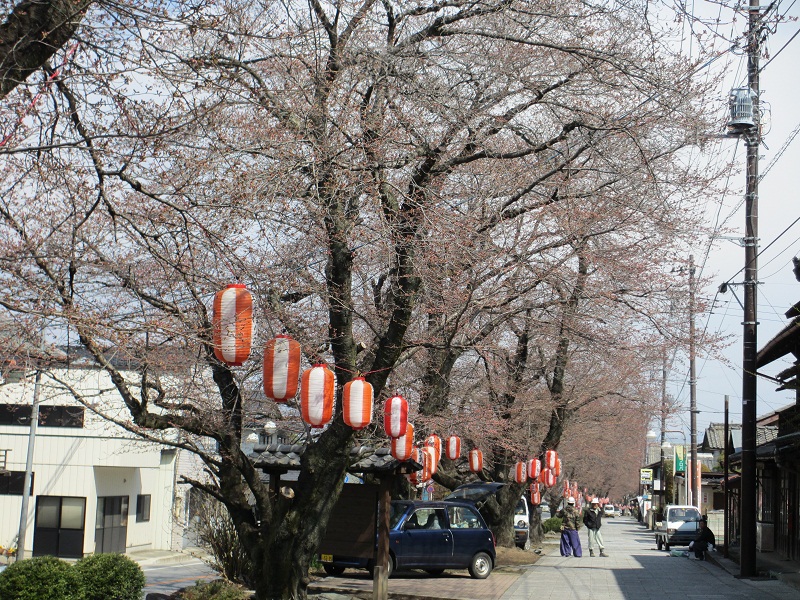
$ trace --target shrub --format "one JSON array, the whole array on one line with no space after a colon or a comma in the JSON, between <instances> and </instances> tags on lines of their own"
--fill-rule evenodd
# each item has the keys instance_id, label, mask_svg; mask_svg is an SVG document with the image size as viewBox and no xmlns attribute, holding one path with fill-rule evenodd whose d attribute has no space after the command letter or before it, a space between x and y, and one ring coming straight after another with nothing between
<instances>
[{"instance_id":1,"label":"shrub","mask_svg":"<svg viewBox=\"0 0 800 600\"><path fill-rule=\"evenodd\" d=\"M246 600L250 598L250 594L234 584L221 580L215 580L208 583L197 582L194 586L185 589L180 592L179 600Z\"/></svg>"},{"instance_id":2,"label":"shrub","mask_svg":"<svg viewBox=\"0 0 800 600\"><path fill-rule=\"evenodd\" d=\"M543 522L542 526L545 532L560 532L562 524L562 519L558 517L551 517Z\"/></svg>"},{"instance_id":3,"label":"shrub","mask_svg":"<svg viewBox=\"0 0 800 600\"><path fill-rule=\"evenodd\" d=\"M251 585L254 580L251 574L254 570L252 563L246 552L244 545L240 543L236 529L228 512L222 504L210 496L203 494L195 497L195 509L197 518L193 525L193 529L199 545L210 553L214 559L212 567L220 573L226 580Z\"/></svg>"},{"instance_id":4,"label":"shrub","mask_svg":"<svg viewBox=\"0 0 800 600\"><path fill-rule=\"evenodd\" d=\"M8 566L0 575L0 597L4 600L80 600L77 592L78 581L75 573L69 564L51 556L42 556L16 562Z\"/></svg>"},{"instance_id":5,"label":"shrub","mask_svg":"<svg viewBox=\"0 0 800 600\"><path fill-rule=\"evenodd\" d=\"M128 557L120 554L95 554L84 557L74 565L80 592L79 596L80 600L140 600L145 584L145 577L139 565Z\"/></svg>"}]
</instances>

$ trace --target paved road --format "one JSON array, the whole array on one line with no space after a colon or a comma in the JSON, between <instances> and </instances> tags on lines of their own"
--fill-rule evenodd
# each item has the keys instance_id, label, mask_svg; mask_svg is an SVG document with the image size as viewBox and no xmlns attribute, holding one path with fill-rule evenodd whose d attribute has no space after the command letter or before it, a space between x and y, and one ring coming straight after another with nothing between
<instances>
[{"instance_id":1,"label":"paved road","mask_svg":"<svg viewBox=\"0 0 800 600\"><path fill-rule=\"evenodd\" d=\"M148 565L142 566L146 579L146 585L143 596L152 592L156 592L168 595L182 588L190 586L199 581L208 581L218 577L214 571L205 563L198 560L178 564Z\"/></svg>"},{"instance_id":2,"label":"paved road","mask_svg":"<svg viewBox=\"0 0 800 600\"><path fill-rule=\"evenodd\" d=\"M800 591L777 580L740 580L716 563L695 561L691 558L675 557L656 549L653 534L630 518L604 519L603 532L609 558L589 557L587 549L583 558L565 558L560 556L557 544L550 543L543 547L544 555L533 565L516 569L495 571L485 582L472 579L463 571L447 571L443 576L435 577L416 571L398 575L389 579L389 595L394 596L450 600L800 600ZM372 590L372 583L365 574L348 571L343 578L328 577L312 584L310 593L328 590L343 593ZM584 529L580 537L585 548L586 534Z\"/></svg>"}]
</instances>

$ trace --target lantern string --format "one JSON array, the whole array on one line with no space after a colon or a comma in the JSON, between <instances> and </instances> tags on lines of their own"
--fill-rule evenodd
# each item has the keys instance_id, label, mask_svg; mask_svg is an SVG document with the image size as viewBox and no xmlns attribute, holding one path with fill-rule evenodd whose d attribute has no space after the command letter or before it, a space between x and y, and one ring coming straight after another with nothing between
<instances>
[{"instance_id":1,"label":"lantern string","mask_svg":"<svg viewBox=\"0 0 800 600\"><path fill-rule=\"evenodd\" d=\"M45 91L49 88L52 83L60 74L62 70L66 65L68 61L78 48L78 41L69 48L61 64L49 75L40 89L28 105L24 109L8 134L6 134L0 142L0 149L10 141L20 128L24 120L32 111Z\"/></svg>"}]
</instances>

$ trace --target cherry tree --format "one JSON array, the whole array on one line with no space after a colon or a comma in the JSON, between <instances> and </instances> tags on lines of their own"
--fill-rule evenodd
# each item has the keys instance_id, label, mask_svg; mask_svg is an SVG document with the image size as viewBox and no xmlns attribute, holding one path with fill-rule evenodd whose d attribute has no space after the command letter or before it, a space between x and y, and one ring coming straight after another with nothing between
<instances>
[{"instance_id":1,"label":"cherry tree","mask_svg":"<svg viewBox=\"0 0 800 600\"><path fill-rule=\"evenodd\" d=\"M340 385L363 373L381 399L399 388L412 398L424 432L463 422L465 436L493 452L493 477L502 480L509 461L524 453L558 446L564 425L577 410L612 397L634 398L640 389L635 359L656 326L666 328L671 281L662 268L698 236L700 207L713 192L717 173L702 166L694 132L713 127L710 108L700 101L715 81L696 77L697 65L680 56L641 10L624 4L596 7L580 2L467 1L216 2L154 2L90 6L74 37L80 45L33 112L20 119L18 89L4 116L20 126L1 150L6 167L0 177L0 305L20 318L43 316L59 324L110 376L130 415L118 422L141 436L188 449L204 461L210 478L186 480L224 504L255 567L251 578L258 598L305 598L311 563L342 484L356 434L344 425L339 402L332 425L308 438L294 496L272 493L241 448L243 424L278 410L259 391L259 342L286 331L300 342L306 362L328 361ZM259 336L253 361L231 368L214 358L209 307L212 294L231 281L245 282L255 297ZM542 415L525 435L510 435L529 414ZM136 366L136 378L122 372L110 352ZM185 433L177 443L167 434L177 427Z\"/></svg>"}]
</instances>

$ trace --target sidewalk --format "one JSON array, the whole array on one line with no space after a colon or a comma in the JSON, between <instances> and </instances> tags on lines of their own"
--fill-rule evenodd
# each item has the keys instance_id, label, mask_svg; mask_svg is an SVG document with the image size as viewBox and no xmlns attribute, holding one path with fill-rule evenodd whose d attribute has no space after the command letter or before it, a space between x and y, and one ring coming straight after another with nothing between
<instances>
[{"instance_id":1,"label":"sidewalk","mask_svg":"<svg viewBox=\"0 0 800 600\"><path fill-rule=\"evenodd\" d=\"M757 552L757 570L764 577L778 580L795 589L800 590L800 566L797 562L784 559L777 553L767 552ZM733 576L738 576L740 570L738 562L738 548L732 548L729 553L730 559L723 558L720 553L714 555L714 562Z\"/></svg>"},{"instance_id":2,"label":"sidewalk","mask_svg":"<svg viewBox=\"0 0 800 600\"><path fill-rule=\"evenodd\" d=\"M769 600L800 600L800 592L780 581L765 579L758 580L738 579L717 564L720 560L697 561L689 557L674 557L667 553L656 549L653 533L629 517L605 520L602 530L610 558L563 558L555 552L541 559L514 584L501 600L527 600L531 598L546 600L591 600L595 599L622 600L684 600L688 599Z\"/></svg>"},{"instance_id":3,"label":"sidewalk","mask_svg":"<svg viewBox=\"0 0 800 600\"><path fill-rule=\"evenodd\" d=\"M159 565L182 564L194 562L205 562L208 557L207 553L204 549L196 547L188 547L180 551L156 550L142 550L130 552L126 555L131 559L139 564L142 568L152 566Z\"/></svg>"},{"instance_id":4,"label":"sidewalk","mask_svg":"<svg viewBox=\"0 0 800 600\"><path fill-rule=\"evenodd\" d=\"M604 520L602 531L610 558L588 557L585 531L580 532L585 554L582 558L565 558L560 556L557 543L548 543L543 546L543 554L535 565L495 570L486 581L474 580L464 571L446 571L444 575L435 577L419 571L399 572L389 580L389 597L395 600L419 599L430 600L708 600L800 600L800 591L776 579L738 579L725 568L735 564L720 557L710 561L696 561L691 558L675 557L656 549L653 534L630 517ZM367 573L347 570L344 577L327 577L311 584L309 594L335 593L367 599L371 598L372 582Z\"/></svg>"}]
</instances>

